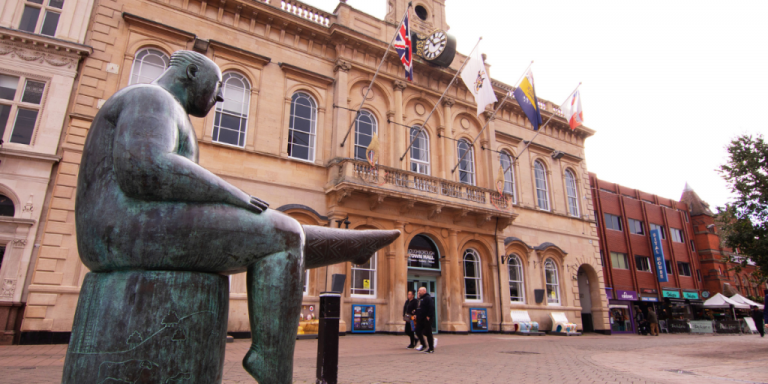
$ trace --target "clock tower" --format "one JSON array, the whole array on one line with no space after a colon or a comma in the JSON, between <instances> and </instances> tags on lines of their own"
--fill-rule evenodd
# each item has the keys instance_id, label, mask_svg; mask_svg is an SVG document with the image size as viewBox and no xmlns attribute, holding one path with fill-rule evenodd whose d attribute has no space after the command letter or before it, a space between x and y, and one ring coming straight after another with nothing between
<instances>
[{"instance_id":1,"label":"clock tower","mask_svg":"<svg viewBox=\"0 0 768 384\"><path fill-rule=\"evenodd\" d=\"M411 0L413 6L411 14L411 30L419 34L424 35L430 34L436 30L448 31L449 27L446 22L445 7L446 0ZM402 16L408 4L409 0L387 0L387 12L385 17L385 21L395 24L399 23Z\"/></svg>"}]
</instances>

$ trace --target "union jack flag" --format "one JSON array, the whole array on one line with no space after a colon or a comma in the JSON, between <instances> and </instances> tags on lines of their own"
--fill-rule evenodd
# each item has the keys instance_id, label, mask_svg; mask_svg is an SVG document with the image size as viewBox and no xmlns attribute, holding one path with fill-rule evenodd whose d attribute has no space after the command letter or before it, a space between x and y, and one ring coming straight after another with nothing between
<instances>
[{"instance_id":1,"label":"union jack flag","mask_svg":"<svg viewBox=\"0 0 768 384\"><path fill-rule=\"evenodd\" d=\"M413 81L412 49L411 33L409 20L410 14L410 6L406 12L406 15L402 23L398 29L394 44L395 49L401 60L405 68L406 77L408 81Z\"/></svg>"}]
</instances>

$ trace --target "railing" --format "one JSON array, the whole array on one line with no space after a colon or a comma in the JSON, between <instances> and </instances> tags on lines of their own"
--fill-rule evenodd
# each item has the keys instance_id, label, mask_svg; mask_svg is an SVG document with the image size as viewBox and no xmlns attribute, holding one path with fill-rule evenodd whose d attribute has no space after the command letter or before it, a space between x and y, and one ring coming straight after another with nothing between
<instances>
[{"instance_id":1,"label":"railing","mask_svg":"<svg viewBox=\"0 0 768 384\"><path fill-rule=\"evenodd\" d=\"M367 162L349 159L345 161L351 163L353 168L353 176L362 180L367 183L379 186L387 184L393 186L415 190L432 194L470 201L486 205L490 195L490 202L499 209L506 209L510 207L511 200L508 196L500 195L495 191L420 174L382 166L372 167Z\"/></svg>"},{"instance_id":2,"label":"railing","mask_svg":"<svg viewBox=\"0 0 768 384\"><path fill-rule=\"evenodd\" d=\"M327 27L330 25L330 14L295 0L280 0L280 8L285 11L300 17ZM265 3L277 3L277 0L264 0Z\"/></svg>"}]
</instances>

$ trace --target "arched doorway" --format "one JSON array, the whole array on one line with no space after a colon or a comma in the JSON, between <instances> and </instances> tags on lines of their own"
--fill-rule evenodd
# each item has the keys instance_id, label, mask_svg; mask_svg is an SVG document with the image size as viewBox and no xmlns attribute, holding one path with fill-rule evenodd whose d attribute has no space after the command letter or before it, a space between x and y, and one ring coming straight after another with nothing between
<instances>
[{"instance_id":1,"label":"arched doorway","mask_svg":"<svg viewBox=\"0 0 768 384\"><path fill-rule=\"evenodd\" d=\"M579 296L581 310L582 328L583 332L594 332L595 328L595 320L601 318L601 314L593 313L593 309L595 305L599 308L601 304L600 289L597 275L592 266L584 264L579 267L577 275L578 280Z\"/></svg>"},{"instance_id":2,"label":"arched doorway","mask_svg":"<svg viewBox=\"0 0 768 384\"><path fill-rule=\"evenodd\" d=\"M439 324L438 314L440 313L439 306L439 280L441 275L440 256L439 249L433 240L427 234L420 234L415 236L409 243L407 252L408 276L407 290L413 290L416 295L420 287L425 287L432 298L435 306L435 315L431 317L433 332L436 333Z\"/></svg>"}]
</instances>

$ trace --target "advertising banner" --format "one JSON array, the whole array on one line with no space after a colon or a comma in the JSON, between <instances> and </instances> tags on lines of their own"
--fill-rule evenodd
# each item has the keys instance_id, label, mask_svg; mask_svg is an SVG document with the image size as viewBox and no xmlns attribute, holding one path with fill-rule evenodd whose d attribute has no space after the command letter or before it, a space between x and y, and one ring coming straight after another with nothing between
<instances>
[{"instance_id":1,"label":"advertising banner","mask_svg":"<svg viewBox=\"0 0 768 384\"><path fill-rule=\"evenodd\" d=\"M688 326L688 321L684 320L669 320L668 323L668 329L670 333L689 333L690 331L689 324Z\"/></svg>"},{"instance_id":2,"label":"advertising banner","mask_svg":"<svg viewBox=\"0 0 768 384\"><path fill-rule=\"evenodd\" d=\"M356 305L352 304L352 333L375 333L375 305Z\"/></svg>"},{"instance_id":3,"label":"advertising banner","mask_svg":"<svg viewBox=\"0 0 768 384\"><path fill-rule=\"evenodd\" d=\"M741 329L739 321L727 320L721 321L716 321L715 326L715 332L720 333L740 333Z\"/></svg>"},{"instance_id":4,"label":"advertising banner","mask_svg":"<svg viewBox=\"0 0 768 384\"><path fill-rule=\"evenodd\" d=\"M661 240L661 234L659 229L654 229L650 231L652 243L653 252L654 256L654 263L656 267L657 278L659 282L668 282L668 277L664 257Z\"/></svg>"},{"instance_id":5,"label":"advertising banner","mask_svg":"<svg viewBox=\"0 0 768 384\"><path fill-rule=\"evenodd\" d=\"M689 321L691 333L713 333L714 329L711 320L696 320L694 321Z\"/></svg>"},{"instance_id":6,"label":"advertising banner","mask_svg":"<svg viewBox=\"0 0 768 384\"><path fill-rule=\"evenodd\" d=\"M683 297L684 299L695 300L699 299L699 297L698 292L688 292L684 291L683 293Z\"/></svg>"},{"instance_id":7,"label":"advertising banner","mask_svg":"<svg viewBox=\"0 0 768 384\"><path fill-rule=\"evenodd\" d=\"M471 332L488 332L488 326L487 309L483 308L470 308L471 328Z\"/></svg>"}]
</instances>

